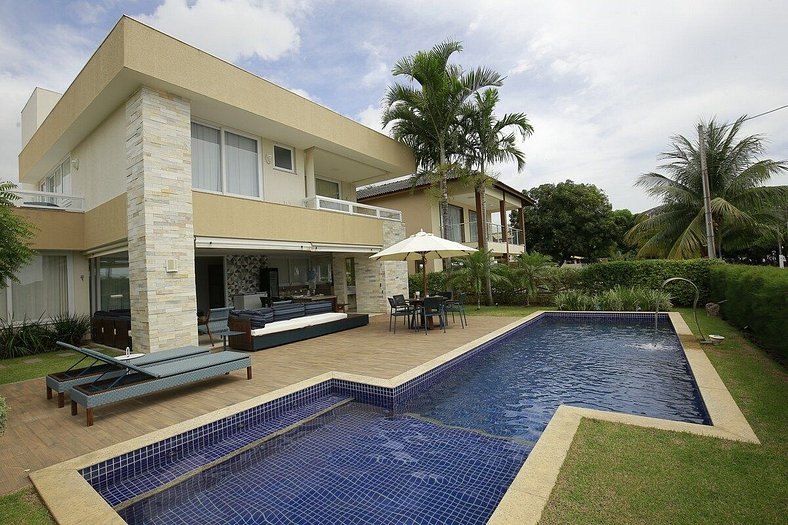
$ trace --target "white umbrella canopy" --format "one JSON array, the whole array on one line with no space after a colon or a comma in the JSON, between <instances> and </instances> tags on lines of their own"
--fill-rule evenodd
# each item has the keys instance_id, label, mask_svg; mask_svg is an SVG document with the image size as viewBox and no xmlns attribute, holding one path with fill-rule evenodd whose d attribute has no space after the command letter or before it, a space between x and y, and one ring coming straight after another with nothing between
<instances>
[{"instance_id":1,"label":"white umbrella canopy","mask_svg":"<svg viewBox=\"0 0 788 525\"><path fill-rule=\"evenodd\" d=\"M421 230L415 234L371 256L370 259L389 261L398 261L421 260L422 264L424 295L427 296L426 265L427 260L457 257L471 254L477 250L462 244L439 237Z\"/></svg>"}]
</instances>

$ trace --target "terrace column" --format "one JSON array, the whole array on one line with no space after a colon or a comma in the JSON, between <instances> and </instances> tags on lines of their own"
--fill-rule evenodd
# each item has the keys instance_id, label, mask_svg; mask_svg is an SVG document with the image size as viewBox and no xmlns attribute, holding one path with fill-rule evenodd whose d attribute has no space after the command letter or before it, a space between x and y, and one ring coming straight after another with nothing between
<instances>
[{"instance_id":1,"label":"terrace column","mask_svg":"<svg viewBox=\"0 0 788 525\"><path fill-rule=\"evenodd\" d=\"M519 226L522 233L522 244L524 251L527 251L526 245L525 224L525 207L520 208L519 221Z\"/></svg>"},{"instance_id":2,"label":"terrace column","mask_svg":"<svg viewBox=\"0 0 788 525\"><path fill-rule=\"evenodd\" d=\"M311 198L316 196L316 185L314 169L314 148L305 149L305 186L306 198Z\"/></svg>"},{"instance_id":3,"label":"terrace column","mask_svg":"<svg viewBox=\"0 0 788 525\"><path fill-rule=\"evenodd\" d=\"M368 255L356 256L356 290L357 310L363 313L386 312L388 308L387 298L397 294L408 295L408 280L407 261L377 261L369 259ZM383 236L383 249L405 239L405 227L402 222L396 221L382 220Z\"/></svg>"},{"instance_id":4,"label":"terrace column","mask_svg":"<svg viewBox=\"0 0 788 525\"><path fill-rule=\"evenodd\" d=\"M187 100L143 86L126 102L127 203L129 272L133 344L135 351L152 352L165 349L197 344L192 197L190 105Z\"/></svg>"}]
</instances>

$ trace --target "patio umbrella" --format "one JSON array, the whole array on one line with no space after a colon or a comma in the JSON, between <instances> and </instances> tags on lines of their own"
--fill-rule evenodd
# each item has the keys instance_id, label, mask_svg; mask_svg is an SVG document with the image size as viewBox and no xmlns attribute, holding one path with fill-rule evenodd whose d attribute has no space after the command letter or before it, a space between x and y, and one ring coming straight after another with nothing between
<instances>
[{"instance_id":1,"label":"patio umbrella","mask_svg":"<svg viewBox=\"0 0 788 525\"><path fill-rule=\"evenodd\" d=\"M439 237L421 230L417 233L371 256L369 259L389 261L399 261L422 260L423 292L427 296L426 264L427 260L455 257L467 255L478 250L462 244Z\"/></svg>"}]
</instances>

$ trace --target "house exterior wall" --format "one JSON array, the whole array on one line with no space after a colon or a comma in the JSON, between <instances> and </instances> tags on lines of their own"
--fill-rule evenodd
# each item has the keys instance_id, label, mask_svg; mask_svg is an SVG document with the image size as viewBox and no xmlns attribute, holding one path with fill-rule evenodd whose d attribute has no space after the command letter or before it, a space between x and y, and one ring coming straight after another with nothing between
<instances>
[{"instance_id":1,"label":"house exterior wall","mask_svg":"<svg viewBox=\"0 0 788 525\"><path fill-rule=\"evenodd\" d=\"M21 132L22 146L26 145L32 136L58 101L62 95L52 91L40 88L36 88L23 109L21 115Z\"/></svg>"},{"instance_id":2,"label":"house exterior wall","mask_svg":"<svg viewBox=\"0 0 788 525\"><path fill-rule=\"evenodd\" d=\"M197 344L193 228L192 224L191 127L189 102L182 98L143 87L127 102L128 208L128 241L132 336L136 350L148 352ZM168 260L175 260L178 267L176 272L167 272Z\"/></svg>"},{"instance_id":3,"label":"house exterior wall","mask_svg":"<svg viewBox=\"0 0 788 525\"><path fill-rule=\"evenodd\" d=\"M78 162L80 168L72 170L72 194L84 197L85 210L91 210L125 193L127 160L126 151L126 114L125 105L118 108L71 151L71 159Z\"/></svg>"},{"instance_id":4,"label":"house exterior wall","mask_svg":"<svg viewBox=\"0 0 788 525\"><path fill-rule=\"evenodd\" d=\"M357 256L355 265L356 269L356 291L357 311L362 312L387 312L388 304L387 298L397 294L408 295L407 263L403 261L378 261L372 260L367 256ZM388 247L405 238L405 229L402 223L390 221L384 221L384 248Z\"/></svg>"}]
</instances>

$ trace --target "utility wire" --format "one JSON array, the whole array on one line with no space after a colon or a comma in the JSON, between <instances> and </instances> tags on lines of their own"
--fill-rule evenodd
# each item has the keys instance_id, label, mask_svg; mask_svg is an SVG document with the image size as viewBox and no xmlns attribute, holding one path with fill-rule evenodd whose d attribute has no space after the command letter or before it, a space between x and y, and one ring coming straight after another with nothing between
<instances>
[{"instance_id":1,"label":"utility wire","mask_svg":"<svg viewBox=\"0 0 788 525\"><path fill-rule=\"evenodd\" d=\"M777 111L783 109L788 108L788 104L781 106L765 112L749 117L744 119L744 121L746 121L760 117Z\"/></svg>"}]
</instances>

